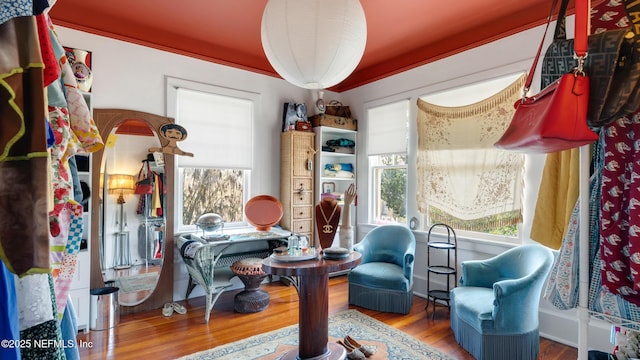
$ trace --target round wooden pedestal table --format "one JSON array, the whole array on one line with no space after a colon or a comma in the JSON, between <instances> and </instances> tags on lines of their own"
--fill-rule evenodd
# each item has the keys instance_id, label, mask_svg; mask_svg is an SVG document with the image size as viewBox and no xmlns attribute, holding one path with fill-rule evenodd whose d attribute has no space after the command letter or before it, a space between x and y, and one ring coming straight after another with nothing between
<instances>
[{"instance_id":1,"label":"round wooden pedestal table","mask_svg":"<svg viewBox=\"0 0 640 360\"><path fill-rule=\"evenodd\" d=\"M269 274L284 276L298 276L299 316L299 347L290 351L281 359L327 360L338 360L346 358L346 349L337 343L328 341L328 281L330 273L347 270L357 266L361 261L361 254L357 252L351 252L348 257L338 260L329 260L321 257L311 260L288 262L280 262L270 257L262 260L262 269Z\"/></svg>"},{"instance_id":2,"label":"round wooden pedestal table","mask_svg":"<svg viewBox=\"0 0 640 360\"><path fill-rule=\"evenodd\" d=\"M235 262L231 265L231 269L245 285L245 289L234 296L234 311L241 313L252 313L259 312L265 309L269 304L270 297L268 293L259 288L262 282L267 275L262 269L262 259L258 258L246 258Z\"/></svg>"}]
</instances>

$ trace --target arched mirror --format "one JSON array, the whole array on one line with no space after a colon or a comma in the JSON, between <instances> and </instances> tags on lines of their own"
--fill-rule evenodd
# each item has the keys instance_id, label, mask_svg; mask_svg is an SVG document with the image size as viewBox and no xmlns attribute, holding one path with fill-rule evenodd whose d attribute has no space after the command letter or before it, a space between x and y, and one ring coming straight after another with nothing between
<instances>
[{"instance_id":1,"label":"arched mirror","mask_svg":"<svg viewBox=\"0 0 640 360\"><path fill-rule=\"evenodd\" d=\"M173 155L149 153L149 149L165 146L167 142L158 134L162 124L173 123L173 119L143 112L118 109L94 109L94 119L106 144L104 149L92 155L92 179L91 244L91 289L109 286L120 287L118 296L122 314L160 308L164 303L173 301L173 172L174 160Z\"/></svg>"}]
</instances>

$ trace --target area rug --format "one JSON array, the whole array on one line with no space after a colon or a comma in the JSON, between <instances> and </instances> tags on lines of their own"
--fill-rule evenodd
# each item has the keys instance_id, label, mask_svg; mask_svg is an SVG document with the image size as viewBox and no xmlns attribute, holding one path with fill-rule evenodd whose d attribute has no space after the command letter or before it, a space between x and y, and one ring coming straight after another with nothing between
<instances>
[{"instance_id":1,"label":"area rug","mask_svg":"<svg viewBox=\"0 0 640 360\"><path fill-rule=\"evenodd\" d=\"M154 289L157 283L158 279L158 273L154 272L140 274L118 278L116 281L115 286L119 288L121 292L125 293L129 293Z\"/></svg>"},{"instance_id":2,"label":"area rug","mask_svg":"<svg viewBox=\"0 0 640 360\"><path fill-rule=\"evenodd\" d=\"M362 344L376 349L375 354L368 358L372 360L385 359L399 359L452 360L456 359L443 353L394 328L355 310L348 310L334 315L329 318L329 341L335 341L342 338L348 334ZM179 360L277 360L298 344L298 326L294 325L248 338L183 357Z\"/></svg>"}]
</instances>

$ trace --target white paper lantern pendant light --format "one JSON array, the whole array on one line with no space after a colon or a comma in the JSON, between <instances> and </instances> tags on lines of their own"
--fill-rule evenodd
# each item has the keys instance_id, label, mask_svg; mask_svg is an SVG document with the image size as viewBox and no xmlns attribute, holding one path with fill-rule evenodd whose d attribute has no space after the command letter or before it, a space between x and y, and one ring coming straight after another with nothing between
<instances>
[{"instance_id":1,"label":"white paper lantern pendant light","mask_svg":"<svg viewBox=\"0 0 640 360\"><path fill-rule=\"evenodd\" d=\"M268 0L263 14L261 28L262 45L268 60L278 74L287 81L297 86L308 89L324 89L336 85L348 77L360 62L365 49L367 33L364 12L359 0Z\"/></svg>"}]
</instances>

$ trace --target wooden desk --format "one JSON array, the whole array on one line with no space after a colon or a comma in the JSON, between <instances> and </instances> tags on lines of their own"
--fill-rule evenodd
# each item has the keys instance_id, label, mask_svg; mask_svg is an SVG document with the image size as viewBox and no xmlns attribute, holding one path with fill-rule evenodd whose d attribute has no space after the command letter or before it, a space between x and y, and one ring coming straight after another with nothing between
<instances>
[{"instance_id":1,"label":"wooden desk","mask_svg":"<svg viewBox=\"0 0 640 360\"><path fill-rule=\"evenodd\" d=\"M346 358L346 350L339 344L328 341L328 285L329 273L351 269L361 263L361 254L357 252L352 252L348 258L341 260L326 260L321 257L317 259L298 262L278 262L269 257L263 260L263 270L269 274L284 276L298 276L299 314L299 347L287 353L282 359L328 359L333 360Z\"/></svg>"}]
</instances>

